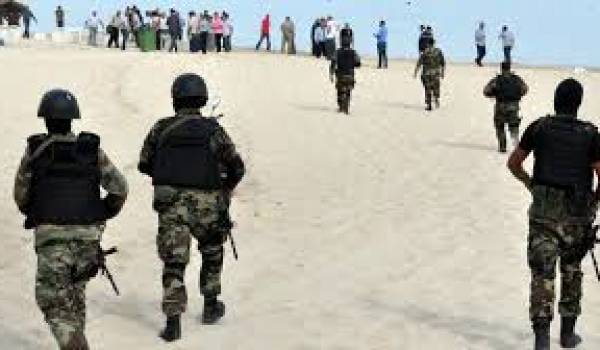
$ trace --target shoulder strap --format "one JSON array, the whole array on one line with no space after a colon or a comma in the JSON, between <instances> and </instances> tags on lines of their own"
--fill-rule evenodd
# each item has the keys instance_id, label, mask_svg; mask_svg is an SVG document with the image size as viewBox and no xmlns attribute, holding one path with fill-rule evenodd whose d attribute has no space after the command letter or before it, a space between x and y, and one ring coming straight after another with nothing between
<instances>
[{"instance_id":1,"label":"shoulder strap","mask_svg":"<svg viewBox=\"0 0 600 350\"><path fill-rule=\"evenodd\" d=\"M50 145L56 141L56 138L51 135L43 141L28 157L28 161L31 162L35 161Z\"/></svg>"},{"instance_id":2,"label":"shoulder strap","mask_svg":"<svg viewBox=\"0 0 600 350\"><path fill-rule=\"evenodd\" d=\"M168 138L169 134L173 132L176 129L183 125L189 121L204 117L196 116L180 116L178 119L168 126L163 130L158 138L157 148L160 148ZM211 121L218 124L214 118L207 118L207 120Z\"/></svg>"}]
</instances>

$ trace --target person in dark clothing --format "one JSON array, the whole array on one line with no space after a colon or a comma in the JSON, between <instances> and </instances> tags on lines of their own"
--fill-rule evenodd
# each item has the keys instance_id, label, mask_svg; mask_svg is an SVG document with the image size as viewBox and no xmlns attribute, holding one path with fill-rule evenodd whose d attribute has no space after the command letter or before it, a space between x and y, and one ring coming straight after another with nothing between
<instances>
[{"instance_id":1,"label":"person in dark clothing","mask_svg":"<svg viewBox=\"0 0 600 350\"><path fill-rule=\"evenodd\" d=\"M433 30L431 26L427 26L421 25L420 30L422 31L421 32L418 43L419 53L422 54L428 46L429 42L433 39L434 39Z\"/></svg>"},{"instance_id":2,"label":"person in dark clothing","mask_svg":"<svg viewBox=\"0 0 600 350\"><path fill-rule=\"evenodd\" d=\"M62 6L57 6L57 8L55 12L56 22L56 24L57 28L61 29L64 28L65 24L65 14L63 9Z\"/></svg>"},{"instance_id":3,"label":"person in dark clothing","mask_svg":"<svg viewBox=\"0 0 600 350\"><path fill-rule=\"evenodd\" d=\"M525 131L519 145L509 158L507 165L511 172L530 192L533 200L529 210L528 263L531 273L529 314L535 337L534 350L550 350L550 325L554 316L556 265L560 265L561 283L561 292L558 310L561 317L560 344L563 348L575 348L583 340L575 332L575 324L581 313L582 283L583 276L581 262L593 247L595 238L591 235L600 197L600 185L593 189L594 177L600 178L600 134L592 123L579 120L577 116L583 97L583 87L575 79L567 79L559 84L555 94L555 115L543 117L532 123ZM532 151L534 155L533 176L529 175L522 166Z\"/></svg>"},{"instance_id":4,"label":"person in dark clothing","mask_svg":"<svg viewBox=\"0 0 600 350\"><path fill-rule=\"evenodd\" d=\"M350 23L346 23L340 32L340 38L347 37L351 44L351 47L355 46L354 45L354 38L353 31L349 24Z\"/></svg>"},{"instance_id":5,"label":"person in dark clothing","mask_svg":"<svg viewBox=\"0 0 600 350\"><path fill-rule=\"evenodd\" d=\"M310 34L312 44L311 49L312 55L316 57L319 57L319 46L318 48L319 43L315 40L315 34L317 29L320 28L321 24L321 19L316 19L311 28L311 36Z\"/></svg>"},{"instance_id":6,"label":"person in dark clothing","mask_svg":"<svg viewBox=\"0 0 600 350\"><path fill-rule=\"evenodd\" d=\"M175 51L176 53L178 50L177 43L179 39L182 30L181 21L179 15L174 9L170 9L170 15L167 20L167 24L169 32L170 40L170 45L169 52Z\"/></svg>"},{"instance_id":7,"label":"person in dark clothing","mask_svg":"<svg viewBox=\"0 0 600 350\"><path fill-rule=\"evenodd\" d=\"M341 40L342 47L336 51L332 58L330 66L330 78L333 83L335 81L337 93L338 111L349 115L349 109L351 97L351 93L355 84L355 69L360 67L361 65L360 57L355 50L351 48L350 36L344 36Z\"/></svg>"}]
</instances>

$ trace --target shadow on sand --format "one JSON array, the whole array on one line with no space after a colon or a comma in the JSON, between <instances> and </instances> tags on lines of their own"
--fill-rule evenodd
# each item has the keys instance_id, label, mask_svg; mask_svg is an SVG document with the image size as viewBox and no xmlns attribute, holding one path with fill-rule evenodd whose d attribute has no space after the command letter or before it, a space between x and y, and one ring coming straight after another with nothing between
<instances>
[{"instance_id":1,"label":"shadow on sand","mask_svg":"<svg viewBox=\"0 0 600 350\"><path fill-rule=\"evenodd\" d=\"M471 344L483 343L494 349L501 350L511 350L521 348L523 344L528 342L531 337L531 333L527 328L521 329L516 329L505 323L495 322L470 316L460 315L445 315L438 311L428 310L417 305L410 304L406 305L394 305L388 304L372 299L366 299L369 306L383 313L394 313L411 320L419 324L424 325L433 329L452 333L467 340Z\"/></svg>"},{"instance_id":2,"label":"shadow on sand","mask_svg":"<svg viewBox=\"0 0 600 350\"><path fill-rule=\"evenodd\" d=\"M463 149L470 150L490 152L497 152L497 149L492 146L487 145L473 144L463 142L443 141L439 141L434 143L436 145L447 147Z\"/></svg>"},{"instance_id":3,"label":"shadow on sand","mask_svg":"<svg viewBox=\"0 0 600 350\"><path fill-rule=\"evenodd\" d=\"M326 106L320 105L319 106L313 105L293 104L291 106L296 109L303 111L310 112L320 112L335 113L336 111L335 107Z\"/></svg>"},{"instance_id":4,"label":"shadow on sand","mask_svg":"<svg viewBox=\"0 0 600 350\"><path fill-rule=\"evenodd\" d=\"M393 102L391 103L387 103L387 106L391 108L395 108L408 110L412 111L425 112L425 105L419 104L412 104L400 102Z\"/></svg>"}]
</instances>

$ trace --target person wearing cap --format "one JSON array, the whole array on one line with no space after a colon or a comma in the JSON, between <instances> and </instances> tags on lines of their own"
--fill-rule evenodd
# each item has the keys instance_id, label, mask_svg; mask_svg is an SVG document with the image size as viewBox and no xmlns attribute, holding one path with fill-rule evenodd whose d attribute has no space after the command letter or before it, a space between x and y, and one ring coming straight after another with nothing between
<instances>
[{"instance_id":1,"label":"person wearing cap","mask_svg":"<svg viewBox=\"0 0 600 350\"><path fill-rule=\"evenodd\" d=\"M531 273L529 314L535 337L534 350L550 350L550 324L554 317L556 265L559 265L561 284L560 299L557 312L561 315L560 336L561 347L574 349L581 341L581 337L575 333L576 322L581 313L582 283L583 275L580 263L594 244L592 227L596 214L600 191L600 187L593 188L594 180L600 178L600 136L596 127L591 123L579 119L578 113L583 97L583 86L574 79L567 79L560 83L555 92L554 105L555 113L536 120L526 129L517 148L512 153L507 164L510 171L525 187L532 196L532 203L529 209L528 263ZM532 152L534 156L533 175L529 175L522 165Z\"/></svg>"},{"instance_id":2,"label":"person wearing cap","mask_svg":"<svg viewBox=\"0 0 600 350\"><path fill-rule=\"evenodd\" d=\"M127 197L128 187L126 179L100 147L100 137L92 133L85 132L75 135L70 128L72 120L81 118L76 98L69 91L57 89L47 92L43 97L37 115L45 120L48 133L31 135L27 141L27 148L18 168L14 185L14 199L20 212L26 216L25 228L34 230L34 244L37 257L37 269L35 287L35 299L60 349L88 350L89 346L84 333L86 322L85 288L89 280L96 276L100 265L100 240L107 221L119 213ZM106 196L101 197L101 188L106 192Z\"/></svg>"},{"instance_id":3,"label":"person wearing cap","mask_svg":"<svg viewBox=\"0 0 600 350\"><path fill-rule=\"evenodd\" d=\"M217 299L221 292L221 275L224 251L223 245L231 234L232 223L229 214L229 204L234 190L243 177L245 171L244 164L233 143L216 118L203 116L200 110L208 102L208 91L204 80L196 74L183 74L174 81L171 92L175 116L159 120L151 129L144 142L138 166L140 172L151 177L154 188L153 208L158 214L157 250L163 265L162 281L163 289L162 310L166 317L166 326L159 336L168 343L181 338L181 316L186 310L188 297L184 281L186 268L190 259L190 245L192 237L196 239L202 259L202 265L199 275L200 291L204 298L203 324L215 324L225 313L225 304Z\"/></svg>"}]
</instances>

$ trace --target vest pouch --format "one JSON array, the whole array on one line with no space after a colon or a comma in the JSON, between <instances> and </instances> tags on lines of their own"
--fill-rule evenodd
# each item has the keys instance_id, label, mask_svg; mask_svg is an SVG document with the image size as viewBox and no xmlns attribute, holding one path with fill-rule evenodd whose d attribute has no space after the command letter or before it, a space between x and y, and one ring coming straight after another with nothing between
<instances>
[{"instance_id":1,"label":"vest pouch","mask_svg":"<svg viewBox=\"0 0 600 350\"><path fill-rule=\"evenodd\" d=\"M580 217L591 218L593 214L593 197L592 193L585 191L569 191L566 196L567 202L568 203L567 210L568 215L574 217Z\"/></svg>"},{"instance_id":2,"label":"vest pouch","mask_svg":"<svg viewBox=\"0 0 600 350\"><path fill-rule=\"evenodd\" d=\"M154 188L153 209L158 213L162 212L170 207L177 201L178 197L178 191L171 187L167 186L157 186Z\"/></svg>"}]
</instances>

